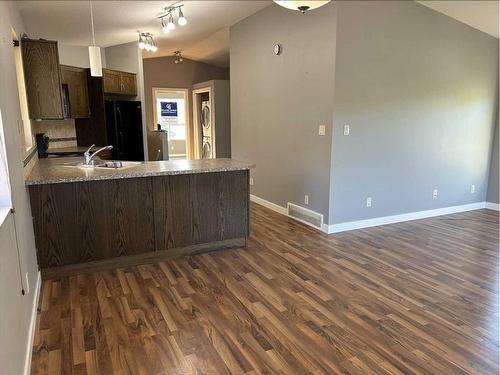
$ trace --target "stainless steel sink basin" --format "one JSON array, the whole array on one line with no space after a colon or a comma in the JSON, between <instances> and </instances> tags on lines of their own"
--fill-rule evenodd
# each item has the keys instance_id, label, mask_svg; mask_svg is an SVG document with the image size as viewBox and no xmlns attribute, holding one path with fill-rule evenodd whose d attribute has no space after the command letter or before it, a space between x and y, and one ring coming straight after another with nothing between
<instances>
[{"instance_id":1,"label":"stainless steel sink basin","mask_svg":"<svg viewBox=\"0 0 500 375\"><path fill-rule=\"evenodd\" d=\"M68 163L64 166L76 167L80 168L93 169L122 169L134 167L143 163L141 162L129 161L107 160L92 160L93 163L90 165L88 165L83 162L78 162Z\"/></svg>"}]
</instances>

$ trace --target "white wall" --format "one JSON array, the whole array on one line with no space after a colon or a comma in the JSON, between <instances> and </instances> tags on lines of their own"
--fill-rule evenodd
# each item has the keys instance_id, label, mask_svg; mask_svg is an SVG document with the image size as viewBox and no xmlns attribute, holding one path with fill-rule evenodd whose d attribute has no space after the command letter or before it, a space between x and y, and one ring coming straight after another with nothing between
<instances>
[{"instance_id":1,"label":"white wall","mask_svg":"<svg viewBox=\"0 0 500 375\"><path fill-rule=\"evenodd\" d=\"M24 182L21 149L21 139L17 124L21 118L12 39L12 28L18 36L25 30L15 2L9 2L1 1L0 8L0 106L2 114L10 180L12 192L12 199L16 212L14 216L10 214L0 226L0 374L20 374L24 372L25 361L31 351L28 347L30 334L30 322L35 302L35 286L38 276L31 212L27 191ZM25 296L21 295L21 281L19 273L14 225L14 219L17 230L17 241L19 246L21 270L23 276L28 275L30 290Z\"/></svg>"},{"instance_id":2,"label":"white wall","mask_svg":"<svg viewBox=\"0 0 500 375\"><path fill-rule=\"evenodd\" d=\"M137 95L136 100L141 101L142 113L143 136L144 152L145 160L148 160L147 133L147 128L145 110L144 77L142 52L138 47L136 41L106 48L105 52L106 68L134 73L135 73L137 78Z\"/></svg>"}]
</instances>

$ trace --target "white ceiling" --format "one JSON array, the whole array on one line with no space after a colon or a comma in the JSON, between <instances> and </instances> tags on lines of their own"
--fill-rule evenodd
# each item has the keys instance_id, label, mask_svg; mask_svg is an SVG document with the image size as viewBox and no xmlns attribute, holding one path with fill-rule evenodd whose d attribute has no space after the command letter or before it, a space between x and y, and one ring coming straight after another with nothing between
<instances>
[{"instance_id":1,"label":"white ceiling","mask_svg":"<svg viewBox=\"0 0 500 375\"><path fill-rule=\"evenodd\" d=\"M186 26L180 27L168 34L163 34L157 17L164 7L174 4L174 1L93 1L97 45L104 47L125 43L137 40L137 30L154 33L159 49L155 54L144 52L144 57L171 56L175 50L182 50L184 57L227 67L229 63L229 26L270 5L272 0L260 1L245 0L233 1L184 0L184 13L189 22ZM18 1L17 3L28 32L31 37L53 39L65 44L86 46L91 42L89 1ZM498 38L499 10L498 1L433 1L417 1L424 5Z\"/></svg>"},{"instance_id":2,"label":"white ceiling","mask_svg":"<svg viewBox=\"0 0 500 375\"><path fill-rule=\"evenodd\" d=\"M446 1L436 0L432 0L430 1L418 1L419 3L451 17L470 26L493 36L499 39L499 1L481 1L477 0L473 1L467 1L463 0L457 1L444 0Z\"/></svg>"},{"instance_id":3,"label":"white ceiling","mask_svg":"<svg viewBox=\"0 0 500 375\"><path fill-rule=\"evenodd\" d=\"M176 50L182 50L185 57L223 66L229 65L229 27L241 20L271 4L271 0L263 1L210 1L202 0L200 1L183 1L183 12L188 21L187 25L183 27L177 26L176 30L168 34L163 34L157 17L166 6L172 5L176 1L93 1L94 19L96 34L96 44L105 47L129 42L137 40L137 30L154 33L159 50L155 53L145 53L144 57L170 56ZM60 43L85 46L91 42L89 1L18 1L17 3L28 33L32 37L58 40Z\"/></svg>"}]
</instances>

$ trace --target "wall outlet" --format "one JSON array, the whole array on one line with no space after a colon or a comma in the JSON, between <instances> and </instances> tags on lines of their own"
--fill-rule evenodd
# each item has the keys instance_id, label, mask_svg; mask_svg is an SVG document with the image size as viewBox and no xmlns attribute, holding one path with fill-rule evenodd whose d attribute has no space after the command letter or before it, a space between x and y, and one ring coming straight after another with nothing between
<instances>
[{"instance_id":1,"label":"wall outlet","mask_svg":"<svg viewBox=\"0 0 500 375\"><path fill-rule=\"evenodd\" d=\"M473 194L475 193L476 188L474 184L472 184L470 189L470 193Z\"/></svg>"},{"instance_id":2,"label":"wall outlet","mask_svg":"<svg viewBox=\"0 0 500 375\"><path fill-rule=\"evenodd\" d=\"M437 199L438 195L438 191L439 190L435 189L434 188L433 193L432 195L433 199Z\"/></svg>"},{"instance_id":3,"label":"wall outlet","mask_svg":"<svg viewBox=\"0 0 500 375\"><path fill-rule=\"evenodd\" d=\"M25 274L25 281L26 285L25 286L25 290L26 294L29 294L30 292L29 275L27 271Z\"/></svg>"},{"instance_id":4,"label":"wall outlet","mask_svg":"<svg viewBox=\"0 0 500 375\"><path fill-rule=\"evenodd\" d=\"M254 181L253 177L250 177L249 179L249 183L252 187L254 185Z\"/></svg>"},{"instance_id":5,"label":"wall outlet","mask_svg":"<svg viewBox=\"0 0 500 375\"><path fill-rule=\"evenodd\" d=\"M348 125L344 125L343 132L344 136L348 136L350 133L350 126Z\"/></svg>"},{"instance_id":6,"label":"wall outlet","mask_svg":"<svg viewBox=\"0 0 500 375\"><path fill-rule=\"evenodd\" d=\"M309 197L310 196L306 195L304 197L304 204L308 205L309 203Z\"/></svg>"},{"instance_id":7,"label":"wall outlet","mask_svg":"<svg viewBox=\"0 0 500 375\"><path fill-rule=\"evenodd\" d=\"M318 135L323 136L327 135L326 134L326 126L324 125L320 125L319 124Z\"/></svg>"},{"instance_id":8,"label":"wall outlet","mask_svg":"<svg viewBox=\"0 0 500 375\"><path fill-rule=\"evenodd\" d=\"M367 197L366 200L366 207L368 208L372 207L372 199L371 197Z\"/></svg>"}]
</instances>

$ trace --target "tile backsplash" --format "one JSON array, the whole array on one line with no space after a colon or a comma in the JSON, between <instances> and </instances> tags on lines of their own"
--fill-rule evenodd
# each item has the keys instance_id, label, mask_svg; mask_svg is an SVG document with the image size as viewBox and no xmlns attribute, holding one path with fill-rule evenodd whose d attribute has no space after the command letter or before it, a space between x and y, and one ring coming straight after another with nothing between
<instances>
[{"instance_id":1,"label":"tile backsplash","mask_svg":"<svg viewBox=\"0 0 500 375\"><path fill-rule=\"evenodd\" d=\"M68 119L66 120L59 120L31 121L32 131L33 136L38 133L44 133L50 139L49 144L49 148L56 148L76 146L76 136L75 123L73 119Z\"/></svg>"}]
</instances>

